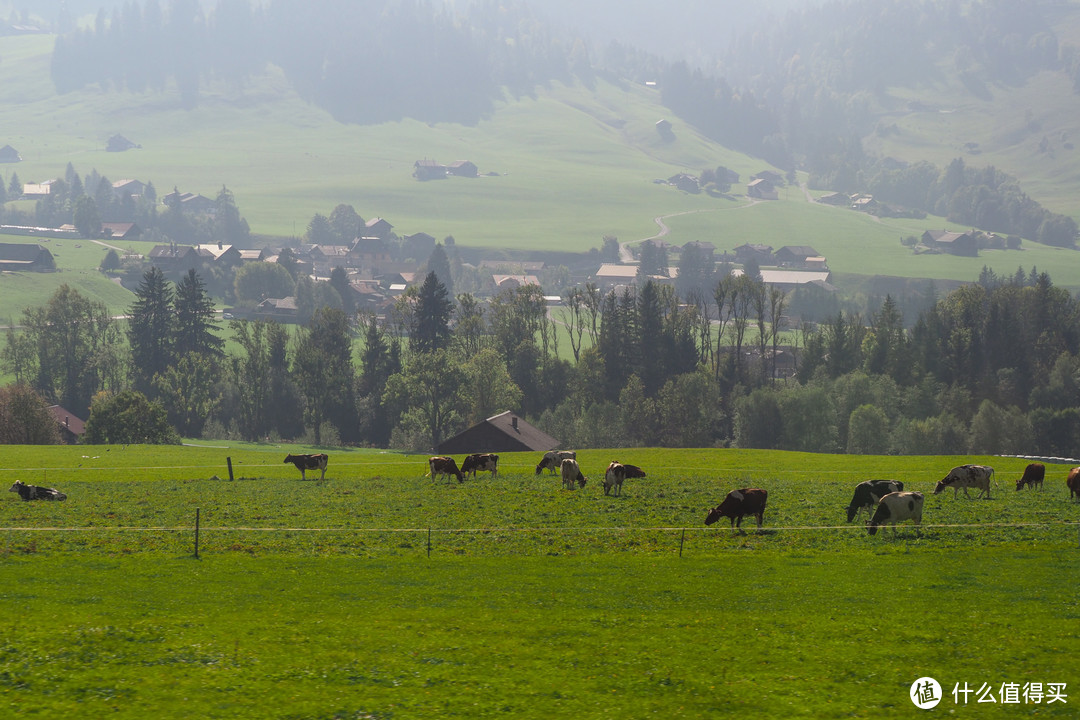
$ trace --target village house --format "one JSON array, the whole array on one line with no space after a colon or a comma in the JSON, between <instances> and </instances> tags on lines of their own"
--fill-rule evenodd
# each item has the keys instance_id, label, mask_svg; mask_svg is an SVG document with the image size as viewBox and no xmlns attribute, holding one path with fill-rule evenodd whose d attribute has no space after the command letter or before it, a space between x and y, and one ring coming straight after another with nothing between
<instances>
[{"instance_id":1,"label":"village house","mask_svg":"<svg viewBox=\"0 0 1080 720\"><path fill-rule=\"evenodd\" d=\"M130 222L125 222L121 223L101 223L101 233L103 237L115 240L136 240L141 236L142 231L136 223Z\"/></svg>"},{"instance_id":2,"label":"village house","mask_svg":"<svg viewBox=\"0 0 1080 720\"><path fill-rule=\"evenodd\" d=\"M138 197L142 196L146 189L146 184L134 179L124 179L112 183L114 194L117 198L121 198L127 195Z\"/></svg>"},{"instance_id":3,"label":"village house","mask_svg":"<svg viewBox=\"0 0 1080 720\"><path fill-rule=\"evenodd\" d=\"M174 188L173 192L166 195L162 198L162 204L180 209L186 212L205 214L212 214L216 209L216 205L214 201L199 194L185 193L181 193Z\"/></svg>"},{"instance_id":4,"label":"village house","mask_svg":"<svg viewBox=\"0 0 1080 720\"><path fill-rule=\"evenodd\" d=\"M272 320L285 323L290 322L296 322L298 315L298 310L295 297L287 297L285 298L266 298L257 305L252 312L252 317L263 320Z\"/></svg>"},{"instance_id":5,"label":"village house","mask_svg":"<svg viewBox=\"0 0 1080 720\"><path fill-rule=\"evenodd\" d=\"M390 251L381 237L365 236L356 239L349 251L351 262L350 266L371 271L373 275L378 275L385 271L392 261Z\"/></svg>"},{"instance_id":6,"label":"village house","mask_svg":"<svg viewBox=\"0 0 1080 720\"><path fill-rule=\"evenodd\" d=\"M440 179L445 179L448 174L448 167L433 160L424 160L419 160L414 163L414 169L413 176L420 181L424 181Z\"/></svg>"},{"instance_id":7,"label":"village house","mask_svg":"<svg viewBox=\"0 0 1080 720\"><path fill-rule=\"evenodd\" d=\"M74 445L79 442L85 432L85 422L81 419L69 411L58 405L53 405L46 408L50 415L56 423L60 433L61 439L64 444Z\"/></svg>"},{"instance_id":8,"label":"village house","mask_svg":"<svg viewBox=\"0 0 1080 720\"><path fill-rule=\"evenodd\" d=\"M954 255L975 257L978 253L978 246L977 241L973 234L969 232L961 233L944 230L926 230L921 237L922 244L929 248Z\"/></svg>"},{"instance_id":9,"label":"village house","mask_svg":"<svg viewBox=\"0 0 1080 720\"><path fill-rule=\"evenodd\" d=\"M9 145L6 145L0 148L0 163L14 163L19 162L22 160L21 156L16 149Z\"/></svg>"},{"instance_id":10,"label":"village house","mask_svg":"<svg viewBox=\"0 0 1080 720\"><path fill-rule=\"evenodd\" d=\"M19 271L42 272L56 270L55 260L49 250L38 244L6 243L0 243L0 271Z\"/></svg>"},{"instance_id":11,"label":"village house","mask_svg":"<svg viewBox=\"0 0 1080 720\"><path fill-rule=\"evenodd\" d=\"M157 267L164 273L175 273L186 272L191 269L199 269L202 264L202 259L195 247L173 244L167 244L157 245L148 253L147 258L151 265Z\"/></svg>"},{"instance_id":12,"label":"village house","mask_svg":"<svg viewBox=\"0 0 1080 720\"><path fill-rule=\"evenodd\" d=\"M479 173L476 165L470 161L457 161L447 166L447 174L460 177L477 177Z\"/></svg>"},{"instance_id":13,"label":"village house","mask_svg":"<svg viewBox=\"0 0 1080 720\"><path fill-rule=\"evenodd\" d=\"M769 268L761 268L760 272L763 283L768 286L772 286L785 291L790 291L806 285L815 284L830 291L836 289L829 282L831 275L829 271L816 271ZM732 271L732 276L742 276L744 271L738 268Z\"/></svg>"},{"instance_id":14,"label":"village house","mask_svg":"<svg viewBox=\"0 0 1080 720\"><path fill-rule=\"evenodd\" d=\"M507 411L491 417L442 442L437 448L437 452L446 454L494 453L530 451L535 452L545 452L559 447L559 442L554 438L539 430L511 411Z\"/></svg>"},{"instance_id":15,"label":"village house","mask_svg":"<svg viewBox=\"0 0 1080 720\"><path fill-rule=\"evenodd\" d=\"M795 267L806 267L809 258L821 258L820 254L813 248L809 246L786 246L781 248L774 253L775 260L780 266Z\"/></svg>"},{"instance_id":16,"label":"village house","mask_svg":"<svg viewBox=\"0 0 1080 720\"><path fill-rule=\"evenodd\" d=\"M759 266L764 265L772 265L776 263L771 246L760 244L753 244L747 243L734 248L735 258L737 262L744 265L751 261L756 262Z\"/></svg>"},{"instance_id":17,"label":"village house","mask_svg":"<svg viewBox=\"0 0 1080 720\"><path fill-rule=\"evenodd\" d=\"M769 200L777 200L779 196L774 184L765 178L758 178L751 181L747 186L747 196L754 199Z\"/></svg>"},{"instance_id":18,"label":"village house","mask_svg":"<svg viewBox=\"0 0 1080 720\"><path fill-rule=\"evenodd\" d=\"M436 239L428 233L420 232L409 235L402 236L402 247L405 256L420 260L428 258L435 247L436 243Z\"/></svg>"}]
</instances>

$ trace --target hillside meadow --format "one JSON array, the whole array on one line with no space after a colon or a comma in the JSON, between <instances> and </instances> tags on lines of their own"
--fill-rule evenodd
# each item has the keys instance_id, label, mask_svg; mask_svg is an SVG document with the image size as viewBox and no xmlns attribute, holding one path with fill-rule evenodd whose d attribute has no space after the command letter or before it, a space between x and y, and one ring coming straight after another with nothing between
<instances>
[{"instance_id":1,"label":"hillside meadow","mask_svg":"<svg viewBox=\"0 0 1080 720\"><path fill-rule=\"evenodd\" d=\"M934 676L943 688L942 710L968 716L1073 716L1072 700L1013 706L956 702L953 686L1016 683L1066 683L1066 694L1080 681L1066 659L1080 652L1077 597L1080 505L1070 503L1063 485L1066 466L1050 465L1044 491L1013 490L1026 460L994 457L878 457L730 450L582 450L578 458L590 480L582 490L565 491L555 476L533 474L539 454L503 454L498 479L483 474L462 484L427 479L425 457L376 451L331 449L326 479L303 481L283 456L298 447L200 442L198 447L6 447L0 457L7 478L56 487L69 495L64 503L23 503L13 493L0 500L0 594L9 610L0 643L0 708L23 717L394 718L467 717L907 717L914 710L907 695L916 678ZM907 526L872 537L843 516L854 483L872 477L893 477L927 494L923 529ZM746 485L770 490L763 531L703 525L704 514L729 490ZM991 501L929 494L951 465L986 462L997 468ZM627 482L621 497L604 497L597 478L614 457L643 466L650 476ZM200 515L199 559L194 558L196 508Z\"/></svg>"}]
</instances>

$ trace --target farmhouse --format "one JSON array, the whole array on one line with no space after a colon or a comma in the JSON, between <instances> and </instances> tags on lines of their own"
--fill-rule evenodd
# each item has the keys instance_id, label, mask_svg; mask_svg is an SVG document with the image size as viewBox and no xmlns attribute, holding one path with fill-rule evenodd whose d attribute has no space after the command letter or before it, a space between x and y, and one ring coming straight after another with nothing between
<instances>
[{"instance_id":1,"label":"farmhouse","mask_svg":"<svg viewBox=\"0 0 1080 720\"><path fill-rule=\"evenodd\" d=\"M922 245L947 253L964 256L976 256L978 249L977 241L972 233L960 233L943 230L926 230L921 238Z\"/></svg>"},{"instance_id":2,"label":"farmhouse","mask_svg":"<svg viewBox=\"0 0 1080 720\"><path fill-rule=\"evenodd\" d=\"M447 174L460 177L478 177L478 167L470 161L457 161L447 166Z\"/></svg>"},{"instance_id":3,"label":"farmhouse","mask_svg":"<svg viewBox=\"0 0 1080 720\"><path fill-rule=\"evenodd\" d=\"M446 179L448 172L448 167L433 160L426 160L420 160L415 162L413 176L421 181L425 181L439 179Z\"/></svg>"},{"instance_id":4,"label":"farmhouse","mask_svg":"<svg viewBox=\"0 0 1080 720\"><path fill-rule=\"evenodd\" d=\"M528 285L534 285L539 286L540 282L536 276L520 274L516 275L510 275L496 274L491 276L495 291L499 291L507 289L516 289Z\"/></svg>"},{"instance_id":5,"label":"farmhouse","mask_svg":"<svg viewBox=\"0 0 1080 720\"><path fill-rule=\"evenodd\" d=\"M559 442L528 423L511 411L507 411L488 418L457 435L442 442L436 449L439 454L531 451L542 452L555 449L559 446Z\"/></svg>"},{"instance_id":6,"label":"farmhouse","mask_svg":"<svg viewBox=\"0 0 1080 720\"><path fill-rule=\"evenodd\" d=\"M10 145L6 145L0 148L0 163L11 163L20 162L22 159L20 154Z\"/></svg>"},{"instance_id":7,"label":"farmhouse","mask_svg":"<svg viewBox=\"0 0 1080 720\"><path fill-rule=\"evenodd\" d=\"M102 235L111 239L126 240L137 240L141 235L142 231L136 223L128 222L122 223L101 223L101 229Z\"/></svg>"},{"instance_id":8,"label":"farmhouse","mask_svg":"<svg viewBox=\"0 0 1080 720\"><path fill-rule=\"evenodd\" d=\"M819 271L784 269L762 268L760 272L763 281L766 285L773 286L785 290L792 290L804 285L817 284L828 289L834 289L829 283L830 271ZM739 268L732 270L732 275L740 276L745 272Z\"/></svg>"},{"instance_id":9,"label":"farmhouse","mask_svg":"<svg viewBox=\"0 0 1080 720\"><path fill-rule=\"evenodd\" d=\"M124 179L112 183L114 193L116 197L121 198L127 195L136 196L140 196L146 191L146 184L134 179Z\"/></svg>"},{"instance_id":10,"label":"farmhouse","mask_svg":"<svg viewBox=\"0 0 1080 720\"><path fill-rule=\"evenodd\" d=\"M190 269L198 269L201 264L201 258L196 248L189 246L178 245L174 243L166 245L156 245L147 256L150 263L165 272L185 272Z\"/></svg>"},{"instance_id":11,"label":"farmhouse","mask_svg":"<svg viewBox=\"0 0 1080 720\"><path fill-rule=\"evenodd\" d=\"M185 193L181 193L174 188L173 192L166 195L162 198L162 203L167 206L180 209L186 212L200 213L209 214L215 212L216 206L214 201L199 194Z\"/></svg>"},{"instance_id":12,"label":"farmhouse","mask_svg":"<svg viewBox=\"0 0 1080 720\"><path fill-rule=\"evenodd\" d=\"M771 265L775 263L772 247L767 245L747 243L734 248L735 258L738 263L743 264L753 261L759 265Z\"/></svg>"},{"instance_id":13,"label":"farmhouse","mask_svg":"<svg viewBox=\"0 0 1080 720\"><path fill-rule=\"evenodd\" d=\"M22 199L42 199L48 197L51 193L51 186L57 180L53 179L40 183L25 183L23 187Z\"/></svg>"},{"instance_id":14,"label":"farmhouse","mask_svg":"<svg viewBox=\"0 0 1080 720\"><path fill-rule=\"evenodd\" d=\"M385 240L391 236L393 227L389 222L381 218L373 218L365 223L364 230L364 235L370 237L375 237Z\"/></svg>"},{"instance_id":15,"label":"farmhouse","mask_svg":"<svg viewBox=\"0 0 1080 720\"><path fill-rule=\"evenodd\" d=\"M256 319L267 320L274 320L280 322L296 322L298 311L295 297L287 297L285 298L266 298L255 307L252 314Z\"/></svg>"},{"instance_id":16,"label":"farmhouse","mask_svg":"<svg viewBox=\"0 0 1080 720\"><path fill-rule=\"evenodd\" d=\"M114 134L107 139L105 152L123 152L131 149L141 147L120 134Z\"/></svg>"},{"instance_id":17,"label":"farmhouse","mask_svg":"<svg viewBox=\"0 0 1080 720\"><path fill-rule=\"evenodd\" d=\"M806 267L810 258L821 258L820 254L813 248L809 246L785 246L775 252L775 261L782 266L801 267Z\"/></svg>"},{"instance_id":18,"label":"farmhouse","mask_svg":"<svg viewBox=\"0 0 1080 720\"><path fill-rule=\"evenodd\" d=\"M50 251L40 245L34 244L6 243L0 243L0 271L23 271L42 272L56 270L55 261Z\"/></svg>"},{"instance_id":19,"label":"farmhouse","mask_svg":"<svg viewBox=\"0 0 1080 720\"><path fill-rule=\"evenodd\" d=\"M56 423L60 431L61 438L65 444L78 444L85 431L85 425L84 421L69 411L58 405L53 405L46 408Z\"/></svg>"},{"instance_id":20,"label":"farmhouse","mask_svg":"<svg viewBox=\"0 0 1080 720\"><path fill-rule=\"evenodd\" d=\"M428 257L434 249L436 244L436 239L428 233L420 232L409 235L402 236L402 245L405 255L419 260Z\"/></svg>"},{"instance_id":21,"label":"farmhouse","mask_svg":"<svg viewBox=\"0 0 1080 720\"><path fill-rule=\"evenodd\" d=\"M638 266L609 263L603 263L593 275L593 279L599 288L605 291L609 290L617 286L635 284Z\"/></svg>"}]
</instances>

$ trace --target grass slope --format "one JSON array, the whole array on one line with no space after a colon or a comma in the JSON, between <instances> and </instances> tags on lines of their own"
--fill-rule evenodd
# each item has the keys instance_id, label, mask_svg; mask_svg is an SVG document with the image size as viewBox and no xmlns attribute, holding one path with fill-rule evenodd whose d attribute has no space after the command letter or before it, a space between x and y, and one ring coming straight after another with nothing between
<instances>
[{"instance_id":1,"label":"grass slope","mask_svg":"<svg viewBox=\"0 0 1080 720\"><path fill-rule=\"evenodd\" d=\"M1020 459L851 457L763 451L637 449L618 456L646 467L650 478L629 482L622 497L604 497L595 481L613 451L583 450L578 455L591 480L583 491L563 491L554 477L532 475L536 454L507 454L501 476L446 484L423 478L424 457L332 449L327 481L301 483L277 446L223 443L218 447L6 448L5 476L55 485L70 494L66 503L27 503L0 497L0 599L40 621L8 623L0 640L0 712L24 717L391 718L464 717L709 717L722 714L818 718L910 716L909 685L929 675L944 686L943 709L976 716L1034 712L1047 717L1071 717L1072 704L958 707L950 692L955 684L1060 683L1075 688L1075 672L1060 661L1080 651L1074 586L1077 507L1063 493L1064 468L1052 465L1044 492L1011 490L1025 462ZM990 461L998 468L993 501L927 495L926 528L875 537L841 522L852 484L861 478L891 476L925 492L952 464ZM702 527L703 512L730 488L753 484L771 491L764 532ZM203 512L202 559L191 558L193 508ZM231 457L239 479L224 481L224 457ZM425 526L435 529L429 557Z\"/></svg>"}]
</instances>

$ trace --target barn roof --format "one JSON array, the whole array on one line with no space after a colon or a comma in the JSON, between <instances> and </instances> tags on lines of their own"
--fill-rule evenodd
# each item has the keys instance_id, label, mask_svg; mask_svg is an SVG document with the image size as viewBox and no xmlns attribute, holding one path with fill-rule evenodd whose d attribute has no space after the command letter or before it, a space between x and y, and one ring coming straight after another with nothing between
<instances>
[{"instance_id":1,"label":"barn roof","mask_svg":"<svg viewBox=\"0 0 1080 720\"><path fill-rule=\"evenodd\" d=\"M504 452L527 451L545 452L559 447L559 441L536 428L510 410L488 418L440 444L437 449L440 453Z\"/></svg>"}]
</instances>

